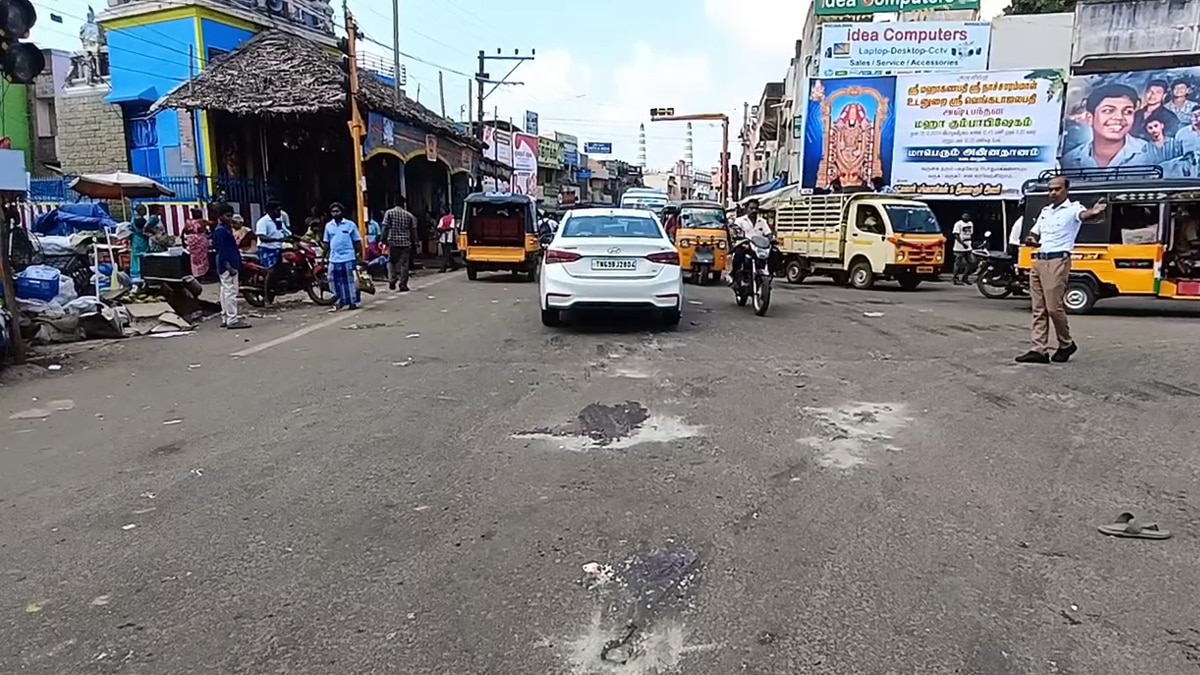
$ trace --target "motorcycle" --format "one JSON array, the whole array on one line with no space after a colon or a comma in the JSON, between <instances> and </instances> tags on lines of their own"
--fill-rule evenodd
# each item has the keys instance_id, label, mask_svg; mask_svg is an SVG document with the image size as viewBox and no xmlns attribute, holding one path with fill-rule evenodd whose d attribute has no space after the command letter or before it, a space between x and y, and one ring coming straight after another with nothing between
<instances>
[{"instance_id":1,"label":"motorcycle","mask_svg":"<svg viewBox=\"0 0 1200 675\"><path fill-rule=\"evenodd\" d=\"M239 280L243 298L253 307L260 308L274 301L277 296L304 291L315 304L322 306L331 306L337 301L329 282L327 265L321 258L321 251L315 244L294 236L287 241L280 262L271 273L269 288L267 282L269 270L260 264L256 256L244 257L242 269Z\"/></svg>"},{"instance_id":2,"label":"motorcycle","mask_svg":"<svg viewBox=\"0 0 1200 675\"><path fill-rule=\"evenodd\" d=\"M1019 270L1013 257L1004 252L987 250L985 245L971 252L979 261L976 276L976 286L981 295L990 299L1002 299L1014 294L1024 294L1028 292L1028 276ZM990 236L990 232L985 233L985 237Z\"/></svg>"},{"instance_id":3,"label":"motorcycle","mask_svg":"<svg viewBox=\"0 0 1200 675\"><path fill-rule=\"evenodd\" d=\"M744 306L752 299L754 311L757 316L765 316L770 303L772 276L770 261L773 243L766 237L761 235L755 235L734 245L735 251L742 246L748 247L750 255L744 256L745 264L733 277L731 286L738 306Z\"/></svg>"}]
</instances>

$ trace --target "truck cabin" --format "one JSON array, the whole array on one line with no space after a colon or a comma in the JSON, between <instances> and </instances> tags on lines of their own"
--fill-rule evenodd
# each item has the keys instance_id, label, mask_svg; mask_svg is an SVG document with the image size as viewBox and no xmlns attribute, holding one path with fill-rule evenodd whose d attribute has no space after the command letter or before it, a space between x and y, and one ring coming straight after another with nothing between
<instances>
[{"instance_id":1,"label":"truck cabin","mask_svg":"<svg viewBox=\"0 0 1200 675\"><path fill-rule=\"evenodd\" d=\"M1024 204L1023 237L1029 233L1042 209L1049 204L1048 189L1050 179L1059 176L1069 179L1069 198L1089 208L1102 198L1110 204L1105 212L1082 223L1076 241L1076 247L1144 246L1152 248L1143 255L1132 254L1126 264L1153 269L1158 247L1162 248L1162 278L1200 280L1200 178L1163 178L1161 167L1149 166L1102 169L1048 170L1023 186Z\"/></svg>"}]
</instances>

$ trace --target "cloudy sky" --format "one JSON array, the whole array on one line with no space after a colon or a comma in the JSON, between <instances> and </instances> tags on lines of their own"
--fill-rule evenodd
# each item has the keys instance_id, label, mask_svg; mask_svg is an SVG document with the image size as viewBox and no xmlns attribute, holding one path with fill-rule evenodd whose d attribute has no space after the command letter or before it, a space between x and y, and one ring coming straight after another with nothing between
<instances>
[{"instance_id":1,"label":"cloudy sky","mask_svg":"<svg viewBox=\"0 0 1200 675\"><path fill-rule=\"evenodd\" d=\"M446 114L460 120L466 107L470 74L475 71L478 51L536 50L536 59L521 65L511 79L524 85L502 87L488 98L484 109L520 123L527 109L539 113L541 132L560 131L578 136L581 142L612 142L616 158L635 160L639 123L646 123L649 165L664 168L683 156L686 132L683 123L647 123L650 107L674 107L678 113L726 113L733 119L733 141L746 102L756 103L767 80L783 80L795 40L801 35L808 0L676 0L669 2L610 0L605 3L569 2L497 2L486 0L399 1L402 23L400 44L409 77L407 93L439 111L438 72L444 76ZM87 0L33 0L40 17L32 38L44 46L72 50L78 48L78 28L87 12ZM380 0L351 0L348 6L372 41L392 46L391 6ZM697 122L694 126L696 167L717 165L720 149L720 129L717 123ZM984 0L985 16L998 12L1006 0ZM507 71L504 63L488 64L494 79ZM386 56L388 48L370 44L368 50ZM62 17L63 23L50 22L51 12ZM339 22L342 8L335 3Z\"/></svg>"}]
</instances>

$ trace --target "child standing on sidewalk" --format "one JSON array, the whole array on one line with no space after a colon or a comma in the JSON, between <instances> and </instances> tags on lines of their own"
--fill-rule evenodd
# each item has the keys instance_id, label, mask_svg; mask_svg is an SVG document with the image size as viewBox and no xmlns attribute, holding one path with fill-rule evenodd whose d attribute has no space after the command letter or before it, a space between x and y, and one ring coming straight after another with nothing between
<instances>
[{"instance_id":1,"label":"child standing on sidewalk","mask_svg":"<svg viewBox=\"0 0 1200 675\"><path fill-rule=\"evenodd\" d=\"M221 326L228 329L243 329L251 326L238 314L239 275L242 265L241 255L237 241L232 233L233 209L227 202L217 205L218 222L213 235L213 244L216 254L216 266L220 282Z\"/></svg>"}]
</instances>

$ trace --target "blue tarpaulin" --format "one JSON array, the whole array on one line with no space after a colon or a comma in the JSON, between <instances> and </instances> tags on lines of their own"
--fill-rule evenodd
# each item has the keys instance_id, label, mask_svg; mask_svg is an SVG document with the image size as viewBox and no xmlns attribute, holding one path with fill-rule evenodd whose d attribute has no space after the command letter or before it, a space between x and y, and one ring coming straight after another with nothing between
<instances>
[{"instance_id":1,"label":"blue tarpaulin","mask_svg":"<svg viewBox=\"0 0 1200 675\"><path fill-rule=\"evenodd\" d=\"M769 182L750 187L746 191L746 196L763 194L777 190L785 186L786 182L786 177L781 175Z\"/></svg>"},{"instance_id":2,"label":"blue tarpaulin","mask_svg":"<svg viewBox=\"0 0 1200 675\"><path fill-rule=\"evenodd\" d=\"M78 231L96 231L108 228L115 228L117 224L110 216L103 205L91 202L81 202L70 204L64 204L53 210L37 216L30 229L35 235L68 236Z\"/></svg>"}]
</instances>

